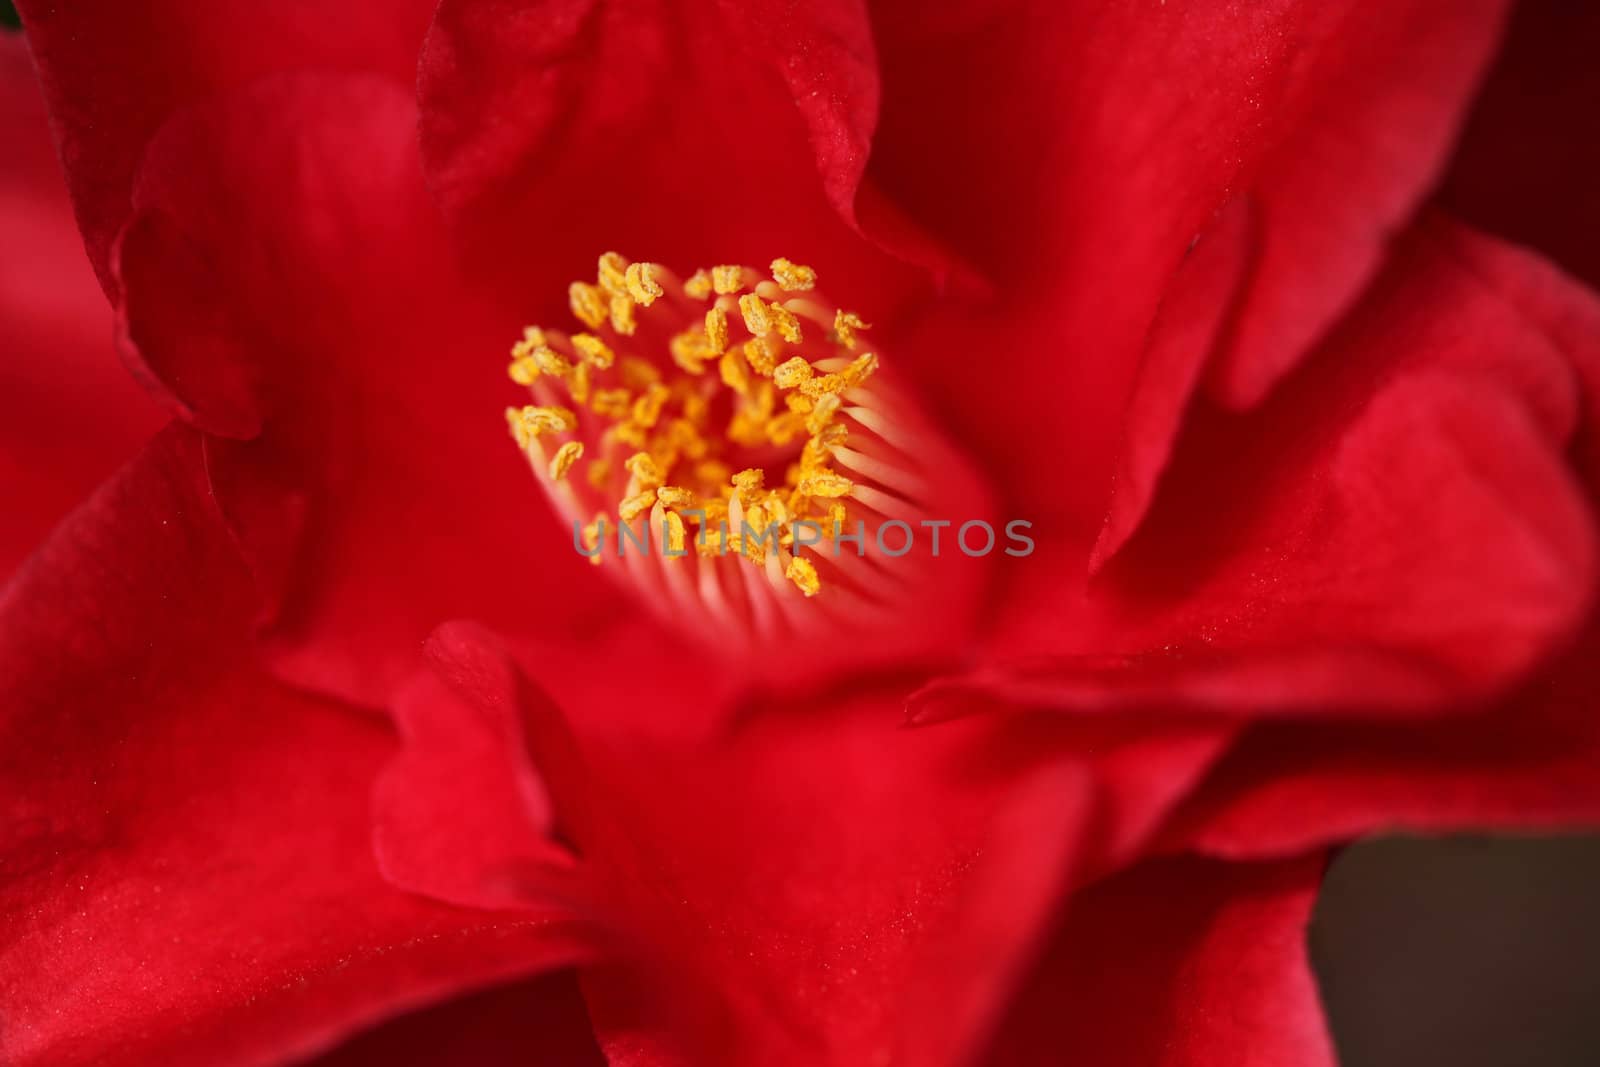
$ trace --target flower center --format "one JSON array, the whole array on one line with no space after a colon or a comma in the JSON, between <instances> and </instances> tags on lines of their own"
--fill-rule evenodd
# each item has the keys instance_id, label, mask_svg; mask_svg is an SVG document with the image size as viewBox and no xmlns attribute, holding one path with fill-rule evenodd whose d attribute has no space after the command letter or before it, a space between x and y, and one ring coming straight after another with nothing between
<instances>
[{"instance_id":1,"label":"flower center","mask_svg":"<svg viewBox=\"0 0 1600 1067\"><path fill-rule=\"evenodd\" d=\"M914 408L879 374L879 358L863 344L868 323L820 295L813 269L779 258L764 273L750 266L720 265L682 279L664 266L605 253L595 283L573 282L569 303L584 332L529 327L511 349L510 378L530 391L532 403L505 411L509 428L555 505L575 529L575 547L597 565L617 568L652 601L693 611L765 640L805 626L812 597L852 616L905 608L893 590L909 579L898 533L885 553L867 552L882 522L907 527L931 516L929 462L944 465L937 433L924 434Z\"/></svg>"}]
</instances>

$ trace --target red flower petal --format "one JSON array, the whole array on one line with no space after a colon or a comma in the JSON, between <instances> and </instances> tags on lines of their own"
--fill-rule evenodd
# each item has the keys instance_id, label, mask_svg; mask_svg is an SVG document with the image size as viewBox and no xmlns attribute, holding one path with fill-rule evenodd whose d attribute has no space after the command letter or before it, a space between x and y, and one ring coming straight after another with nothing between
<instances>
[{"instance_id":1,"label":"red flower petal","mask_svg":"<svg viewBox=\"0 0 1600 1067\"><path fill-rule=\"evenodd\" d=\"M254 440L212 442L207 465L222 507L276 610L268 635L280 669L297 681L362 702L380 704L411 671L417 647L440 618L467 613L518 626L581 626L585 612L603 612L610 600L533 491L495 403L505 343L469 290L449 269L450 254L416 170L414 108L407 96L381 79L302 74L265 80L171 121L151 145L135 191L138 213L124 230L117 250L125 335L140 360L187 419L217 434Z\"/></svg>"},{"instance_id":2,"label":"red flower petal","mask_svg":"<svg viewBox=\"0 0 1600 1067\"><path fill-rule=\"evenodd\" d=\"M1382 831L1582 829L1600 819L1600 728L1593 705L1600 640L1593 634L1550 677L1534 682L1493 712L1434 725L1264 724L1251 730L1190 801L1166 835L1169 845L1238 857L1277 856Z\"/></svg>"},{"instance_id":3,"label":"red flower petal","mask_svg":"<svg viewBox=\"0 0 1600 1067\"><path fill-rule=\"evenodd\" d=\"M190 430L170 430L68 520L0 599L0 675L7 691L0 720L0 852L8 876L0 892L0 995L7 1007L0 1057L12 1064L280 1062L316 1051L356 1025L486 981L570 963L583 953L563 925L531 915L492 916L442 908L398 892L381 880L370 853L369 784L394 747L388 733L340 708L291 692L253 669L246 632L254 597L204 486L198 442Z\"/></svg>"},{"instance_id":4,"label":"red flower petal","mask_svg":"<svg viewBox=\"0 0 1600 1067\"><path fill-rule=\"evenodd\" d=\"M1043 965L1019 1001L988 1060L994 1067L1020 1067L1068 1062L1159 1065L1163 1067L1332 1067L1334 1058L1307 958L1305 930L1323 868L1323 859L1314 857L1270 865L1223 864L1190 858L1148 862L1075 896Z\"/></svg>"},{"instance_id":5,"label":"red flower petal","mask_svg":"<svg viewBox=\"0 0 1600 1067\"><path fill-rule=\"evenodd\" d=\"M36 0L17 3L38 65L90 257L108 292L115 292L110 269L111 243L130 214L134 177L146 145L168 118L188 106L271 73L299 68L382 73L408 89L413 84L418 50L433 4L428 0L403 0L399 3L364 2L342 5L336 16L295 6L264 6L239 0L197 4L174 0L91 9Z\"/></svg>"},{"instance_id":6,"label":"red flower petal","mask_svg":"<svg viewBox=\"0 0 1600 1067\"><path fill-rule=\"evenodd\" d=\"M915 345L944 404L1015 496L1035 512L1081 523L1097 521L1125 429L1148 481L1173 429L1174 403L1143 401L1125 413L1141 360L1183 365L1190 379L1219 344L1217 381L1231 398L1253 397L1296 360L1351 301L1376 269L1385 234L1404 219L1436 174L1499 28L1500 1L1458 4L1442 15L1431 2L1409 2L1125 5L1046 3L939 5L886 2L873 5L885 105L867 177L1002 287L1003 300L963 321L930 323ZM1217 279L1181 268L1185 252L1229 203L1248 197L1260 222L1235 297L1216 309L1219 329L1170 338L1157 314L1163 302L1204 301ZM973 374L975 354L991 354L1003 372ZM1149 374L1158 391L1186 382Z\"/></svg>"},{"instance_id":7,"label":"red flower petal","mask_svg":"<svg viewBox=\"0 0 1600 1067\"><path fill-rule=\"evenodd\" d=\"M580 757L550 700L506 673L505 662L471 627L445 627L431 644L442 675L473 709L435 720L467 737L506 743L511 762L486 761L487 772L514 782L540 772L556 800L558 820L579 851L595 914L607 922L625 957L585 978L596 1025L612 1058L639 1064L677 1055L696 1063L860 1063L893 1052L913 1063L950 1064L981 1042L1029 958L1029 947L1064 888L1128 857L1219 750L1226 732L1190 726L1145 738L1060 719L997 720L911 733L897 730L891 704L871 696L789 705L772 698L728 732L713 729L727 695L701 689L693 672L673 673L673 653L622 637L604 650L602 671L567 668L548 673L556 702L574 707ZM448 775L425 772L468 742L420 745L416 736L393 780L420 810L427 802L481 827L520 818L531 840L540 801L498 799L487 789L442 788ZM435 885L484 885L525 847L506 837L499 859L472 848L441 851ZM550 885L539 878L508 882L529 902L548 899ZM509 722L524 723L520 738L504 733Z\"/></svg>"},{"instance_id":8,"label":"red flower petal","mask_svg":"<svg viewBox=\"0 0 1600 1067\"><path fill-rule=\"evenodd\" d=\"M1308 365L1249 418L1198 409L1146 526L1094 587L1086 610L1051 599L1020 614L994 641L1015 658L956 685L1014 699L1077 706L1149 702L1163 697L1238 711L1457 708L1498 694L1571 637L1590 605L1595 574L1593 517L1563 453L1578 426L1579 374L1591 377L1600 360L1581 323L1600 320L1592 296L1516 253L1436 220L1413 235L1362 306ZM947 691L922 715L926 718L960 712Z\"/></svg>"},{"instance_id":9,"label":"red flower petal","mask_svg":"<svg viewBox=\"0 0 1600 1067\"><path fill-rule=\"evenodd\" d=\"M430 185L481 261L494 266L489 276L537 322L564 315L566 283L592 273L595 256L608 249L689 269L718 263L766 263L779 254L816 267L829 292L876 321L889 314L917 277L857 238L852 204L876 107L876 75L864 18L850 4L632 5L556 0L535 4L443 0L428 40L421 67L422 143Z\"/></svg>"},{"instance_id":10,"label":"red flower petal","mask_svg":"<svg viewBox=\"0 0 1600 1067\"><path fill-rule=\"evenodd\" d=\"M23 39L0 34L0 140L7 148L7 164L0 174L0 290L0 408L0 493L5 501L6 519L0 526L0 580L4 579L54 524L158 429L161 417L114 357L111 313L88 268L49 135L41 98Z\"/></svg>"}]
</instances>

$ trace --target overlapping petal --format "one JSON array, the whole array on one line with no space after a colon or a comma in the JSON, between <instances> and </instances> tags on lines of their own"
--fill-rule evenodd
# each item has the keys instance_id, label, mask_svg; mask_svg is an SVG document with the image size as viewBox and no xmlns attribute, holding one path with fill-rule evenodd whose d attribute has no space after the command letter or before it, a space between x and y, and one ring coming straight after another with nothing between
<instances>
[{"instance_id":1,"label":"overlapping petal","mask_svg":"<svg viewBox=\"0 0 1600 1067\"><path fill-rule=\"evenodd\" d=\"M137 210L116 247L124 338L149 377L182 417L213 434L208 469L226 515L272 602L268 636L280 669L296 680L361 702L380 703L407 677L421 641L439 618L465 611L510 624L576 626L607 603L603 585L580 600L565 591L581 562L534 491L495 406L504 335L450 266L451 256L417 172L413 107L406 93L381 79L298 74L267 79L169 121L147 152L134 195ZM532 608L542 599L563 609L548 613Z\"/></svg>"},{"instance_id":2,"label":"overlapping petal","mask_svg":"<svg viewBox=\"0 0 1600 1067\"><path fill-rule=\"evenodd\" d=\"M1188 378L1210 361L1234 398L1253 399L1320 336L1376 272L1385 236L1404 221L1441 167L1495 41L1505 3L1303 3L1287 1L1243 7L1224 3L1098 5L1049 3L926 5L886 2L872 5L885 101L867 177L1002 287L1003 300L962 320L926 324L913 349L927 364L927 378L1021 504L1078 523L1099 521L1117 453L1132 452L1149 481L1175 425L1173 404L1128 406L1142 361L1175 361L1158 310L1190 287L1213 288L1217 279L1181 267L1194 240L1228 241L1239 279L1208 331L1182 322ZM978 353L1005 368L1003 373L972 374ZM1227 216L1253 213L1256 225L1240 231ZM1145 379L1172 389L1165 375Z\"/></svg>"},{"instance_id":3,"label":"overlapping petal","mask_svg":"<svg viewBox=\"0 0 1600 1067\"><path fill-rule=\"evenodd\" d=\"M0 268L0 353L0 491L7 515L0 527L0 579L5 578L55 523L160 428L159 410L138 389L114 355L111 312L89 271L50 137L43 105L26 48L20 36L0 35L0 143L6 144L6 166L0 170Z\"/></svg>"},{"instance_id":4,"label":"overlapping petal","mask_svg":"<svg viewBox=\"0 0 1600 1067\"><path fill-rule=\"evenodd\" d=\"M1572 638L1591 606L1595 564L1593 514L1566 450L1592 440L1586 419L1595 340L1584 328L1600 317L1591 294L1519 253L1435 218L1414 232L1362 306L1306 367L1249 417L1198 409L1149 520L1091 591L1087 617L1045 602L997 640L1014 659L923 695L923 718L959 712L964 691L1033 703L1102 707L1172 699L1234 712L1469 709L1504 691Z\"/></svg>"},{"instance_id":5,"label":"overlapping petal","mask_svg":"<svg viewBox=\"0 0 1600 1067\"><path fill-rule=\"evenodd\" d=\"M111 247L132 211L133 187L147 145L169 118L185 108L269 74L299 69L371 73L406 88L414 84L417 54L433 0L344 4L334 9L306 0L264 7L239 0L198 4L179 0L133 5L107 4L83 5L24 0L17 4L38 66L90 258L108 292L116 292L111 267Z\"/></svg>"},{"instance_id":6,"label":"overlapping petal","mask_svg":"<svg viewBox=\"0 0 1600 1067\"><path fill-rule=\"evenodd\" d=\"M0 770L6 879L0 895L0 996L6 1007L0 1054L10 1064L269 1063L313 1053L358 1025L485 982L568 964L588 951L556 915L474 913L432 905L385 884L371 856L368 798L373 778L395 747L390 733L344 708L287 691L254 666L248 632L255 594L207 491L196 434L172 428L66 521L0 599L0 676L4 683Z\"/></svg>"},{"instance_id":7,"label":"overlapping petal","mask_svg":"<svg viewBox=\"0 0 1600 1067\"><path fill-rule=\"evenodd\" d=\"M886 1056L908 1063L951 1064L978 1050L1032 956L1031 948L1063 889L1125 859L1154 831L1173 802L1219 752L1228 732L1181 725L1147 738L1049 719L972 722L935 731L898 731L892 703L867 692L793 704L772 696L728 731L712 706L726 698L686 677L666 689L640 683L667 677L670 655L621 639L610 659L624 668L590 678L549 669L550 696L521 681L480 631L455 625L439 632L432 645L440 675L470 707L435 719L464 735L505 745L509 760L482 760L488 774L547 783L562 834L574 844L592 909L617 956L584 978L591 1011L607 1052L617 1062L860 1063ZM406 795L414 808L468 806L460 817L475 825L536 815L544 801L534 797L507 811L507 792L450 789L431 771L459 746L436 744L409 748L406 763L391 766L392 796ZM505 859L459 848L439 863L436 885L485 884L542 901L553 891L546 877L505 878ZM409 838L396 833L388 851L404 852ZM562 710L581 691L589 701ZM505 726L524 724L508 742Z\"/></svg>"}]
</instances>

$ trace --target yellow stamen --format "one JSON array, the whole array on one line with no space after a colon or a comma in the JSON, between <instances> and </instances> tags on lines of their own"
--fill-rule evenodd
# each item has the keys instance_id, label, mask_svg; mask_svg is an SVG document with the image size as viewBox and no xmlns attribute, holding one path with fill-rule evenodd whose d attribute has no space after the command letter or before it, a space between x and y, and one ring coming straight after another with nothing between
<instances>
[{"instance_id":1,"label":"yellow stamen","mask_svg":"<svg viewBox=\"0 0 1600 1067\"><path fill-rule=\"evenodd\" d=\"M601 370L608 369L615 363L615 355L605 343L595 336L583 332L572 336L571 341L580 356L588 363Z\"/></svg>"},{"instance_id":2,"label":"yellow stamen","mask_svg":"<svg viewBox=\"0 0 1600 1067\"><path fill-rule=\"evenodd\" d=\"M791 558L785 570L785 577L796 585L806 597L813 597L819 592L821 585L815 566L808 560L798 556Z\"/></svg>"},{"instance_id":3,"label":"yellow stamen","mask_svg":"<svg viewBox=\"0 0 1600 1067\"><path fill-rule=\"evenodd\" d=\"M684 291L690 298L704 300L711 296L713 289L713 283L710 275L705 269L699 269L684 282Z\"/></svg>"},{"instance_id":4,"label":"yellow stamen","mask_svg":"<svg viewBox=\"0 0 1600 1067\"><path fill-rule=\"evenodd\" d=\"M771 270L773 278L780 288L786 291L811 291L816 285L816 272L809 267L796 264L785 258L779 258L772 261Z\"/></svg>"},{"instance_id":5,"label":"yellow stamen","mask_svg":"<svg viewBox=\"0 0 1600 1067\"><path fill-rule=\"evenodd\" d=\"M811 365L802 357L796 356L775 368L772 381L781 389L794 388L811 379L813 372Z\"/></svg>"},{"instance_id":6,"label":"yellow stamen","mask_svg":"<svg viewBox=\"0 0 1600 1067\"><path fill-rule=\"evenodd\" d=\"M506 374L540 403L506 409L509 430L550 483L563 482L561 500L594 518L581 533L585 546L600 545L599 523L609 511L630 525L660 504L668 549L677 555L687 543L691 521L709 544L697 544L701 556L744 558L764 568L772 551L779 553L785 577L809 598L821 589L817 569L809 560L793 558L795 521L844 523L857 502L855 481L829 467L846 436L843 395L866 382L877 368L877 355L852 353L865 322L852 312L837 312L831 333L806 340L798 312L817 317L828 301L801 296L770 301L760 294L805 293L817 287L815 270L782 257L771 260L769 283L753 268L727 264L696 272L683 282L662 266L608 252L598 258L594 282L575 281L568 290L570 308L582 327L569 335L528 326L512 348ZM584 420L580 438L542 447L540 439L579 430L575 410L549 404L546 380L560 380ZM770 525L780 528L775 544L731 530L723 546L719 524L732 525L730 507L759 535ZM665 353L637 350L643 339L667 338ZM867 494L875 479L862 474L861 501L883 500ZM711 301L702 314L688 311L684 299ZM845 369L823 373L816 365L838 366L853 355Z\"/></svg>"},{"instance_id":7,"label":"yellow stamen","mask_svg":"<svg viewBox=\"0 0 1600 1067\"><path fill-rule=\"evenodd\" d=\"M582 457L584 450L583 443L576 441L569 441L560 446L551 460L549 466L550 477L554 480L559 480L565 477L576 462Z\"/></svg>"},{"instance_id":8,"label":"yellow stamen","mask_svg":"<svg viewBox=\"0 0 1600 1067\"><path fill-rule=\"evenodd\" d=\"M833 331L839 343L849 350L854 350L856 343L856 331L862 331L870 329L870 324L866 323L853 313L847 312L842 309L836 312Z\"/></svg>"},{"instance_id":9,"label":"yellow stamen","mask_svg":"<svg viewBox=\"0 0 1600 1067\"><path fill-rule=\"evenodd\" d=\"M611 295L628 295L629 291L626 282L626 272L629 266L627 260L616 252L607 252L600 256L598 262L598 282L601 289Z\"/></svg>"},{"instance_id":10,"label":"yellow stamen","mask_svg":"<svg viewBox=\"0 0 1600 1067\"><path fill-rule=\"evenodd\" d=\"M705 333L711 354L720 355L727 350L729 336L727 313L720 305L714 305L705 314Z\"/></svg>"},{"instance_id":11,"label":"yellow stamen","mask_svg":"<svg viewBox=\"0 0 1600 1067\"><path fill-rule=\"evenodd\" d=\"M609 301L599 287L581 282L573 282L569 287L569 305L575 316L591 329L598 329L607 321L609 312Z\"/></svg>"},{"instance_id":12,"label":"yellow stamen","mask_svg":"<svg viewBox=\"0 0 1600 1067\"><path fill-rule=\"evenodd\" d=\"M629 265L625 273L625 281L627 292L637 304L647 308L664 295L664 291L656 277L658 265L642 262Z\"/></svg>"}]
</instances>

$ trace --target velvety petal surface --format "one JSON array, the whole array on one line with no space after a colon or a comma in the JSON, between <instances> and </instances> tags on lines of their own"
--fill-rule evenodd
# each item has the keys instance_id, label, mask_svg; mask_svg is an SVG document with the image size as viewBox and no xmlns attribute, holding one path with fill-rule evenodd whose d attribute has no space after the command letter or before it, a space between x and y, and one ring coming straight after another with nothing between
<instances>
[{"instance_id":1,"label":"velvety petal surface","mask_svg":"<svg viewBox=\"0 0 1600 1067\"><path fill-rule=\"evenodd\" d=\"M866 177L916 220L984 271L1001 290L997 303L926 323L904 347L924 361L927 378L1023 507L1072 523L1098 523L1119 452L1142 471L1132 491L1152 479L1182 404L1137 398L1143 389L1172 390L1209 362L1230 401L1254 400L1322 334L1376 272L1387 233L1401 224L1436 176L1497 38L1504 2L1184 3L1077 4L1037 3L926 5L890 1L872 4L884 106ZM1197 239L1224 243L1237 280L1228 294L1209 273L1184 270L1184 256ZM1209 324L1183 322L1179 338L1159 319L1162 305L1199 299L1218 310ZM974 354L1004 352L1005 373L973 374ZM1182 377L1138 374L1152 361L1184 368ZM1253 214L1253 228L1237 231L1229 215Z\"/></svg>"},{"instance_id":2,"label":"velvety petal surface","mask_svg":"<svg viewBox=\"0 0 1600 1067\"><path fill-rule=\"evenodd\" d=\"M1578 830L1600 818L1600 729L1593 710L1600 639L1591 633L1554 670L1487 713L1446 723L1396 726L1311 724L1263 724L1250 729L1164 832L1168 846L1238 857L1277 856L1378 832L1523 831Z\"/></svg>"},{"instance_id":3,"label":"velvety petal surface","mask_svg":"<svg viewBox=\"0 0 1600 1067\"><path fill-rule=\"evenodd\" d=\"M1414 231L1362 305L1306 366L1249 416L1198 407L1146 526L1090 588L1084 614L1043 592L1024 587L1017 602L1030 604L994 642L1012 658L960 682L936 685L917 698L922 719L960 712L962 692L1081 708L1161 700L1243 711L1419 710L1481 706L1570 640L1591 606L1594 575L1593 516L1567 450L1590 450L1586 411L1597 337L1583 328L1597 318L1593 295L1522 253L1435 217Z\"/></svg>"},{"instance_id":4,"label":"velvety petal surface","mask_svg":"<svg viewBox=\"0 0 1600 1067\"><path fill-rule=\"evenodd\" d=\"M86 261L49 132L43 102L23 38L0 33L0 142L6 146L6 164L0 173L0 303L0 469L0 494L7 514L0 524L0 581L40 542L53 524L140 447L161 425L160 413L115 358L111 313Z\"/></svg>"},{"instance_id":5,"label":"velvety petal surface","mask_svg":"<svg viewBox=\"0 0 1600 1067\"><path fill-rule=\"evenodd\" d=\"M870 322L891 312L920 277L858 239L849 212L874 120L877 90L870 35L859 4L621 4L608 0L546 0L532 5L444 0L430 32L421 67L422 143L430 185L495 290L512 294L533 322L564 314L567 281L590 276L602 250L670 264L685 272L719 262L764 265L780 254L816 268L832 298L861 309Z\"/></svg>"},{"instance_id":6,"label":"velvety petal surface","mask_svg":"<svg viewBox=\"0 0 1600 1067\"><path fill-rule=\"evenodd\" d=\"M109 292L116 288L110 265L112 242L131 214L134 180L147 144L170 117L186 107L271 73L300 69L381 74L403 90L413 85L420 42L434 5L431 0L401 0L397 3L357 0L334 7L306 0L264 6L235 0L205 3L171 0L140 4L62 4L46 0L17 3L36 57L91 261Z\"/></svg>"},{"instance_id":7,"label":"velvety petal surface","mask_svg":"<svg viewBox=\"0 0 1600 1067\"><path fill-rule=\"evenodd\" d=\"M558 827L580 855L580 874L616 955L584 978L592 1016L612 1063L859 1063L887 1057L910 1063L956 1063L979 1048L1031 958L1032 946L1064 889L1130 856L1220 750L1227 732L1178 723L1144 736L1051 717L975 720L932 731L900 731L893 701L875 688L796 703L768 694L729 722L716 708L728 699L669 666L675 653L621 636L611 647L612 670L596 676L562 668L559 650L523 647L519 654L546 684L544 693L507 673L505 654L475 627L450 626L430 646L440 677L477 711L452 717L458 730L481 739L508 736L490 722L523 724L505 780L538 776L554 799ZM536 816L544 801L528 798L511 813L486 790L446 790L425 765L453 745L412 746L390 772L416 804L462 805L470 823ZM479 884L506 864L473 850L458 850L437 884ZM508 883L531 900L548 899L552 884L539 876ZM397 833L389 851L404 853L408 840ZM664 689L634 680L672 678Z\"/></svg>"},{"instance_id":8,"label":"velvety petal surface","mask_svg":"<svg viewBox=\"0 0 1600 1067\"><path fill-rule=\"evenodd\" d=\"M382 880L372 857L368 799L373 780L396 747L389 732L344 708L289 691L253 666L248 632L255 594L206 488L196 434L170 429L66 521L0 598L0 678L5 679L0 751L1 860L7 873L0 899L0 998L6 1005L0 1053L11 1064L274 1063L315 1052L357 1026L485 982L568 964L586 952L557 915L524 911L511 915L449 909L400 892Z\"/></svg>"},{"instance_id":9,"label":"velvety petal surface","mask_svg":"<svg viewBox=\"0 0 1600 1067\"><path fill-rule=\"evenodd\" d=\"M501 417L504 337L450 264L452 259L416 168L414 107L407 93L383 79L296 74L266 79L172 119L149 148L137 180L134 215L115 250L124 336L133 357L181 417L214 434L207 467L225 515L270 600L265 635L279 670L294 680L362 702L380 704L406 679L421 641L440 618L465 611L515 625L551 625L556 618L528 610L537 599L564 604L560 625L578 628L607 605L608 588L592 579L534 489ZM582 598L563 592L573 578L589 583Z\"/></svg>"}]
</instances>

